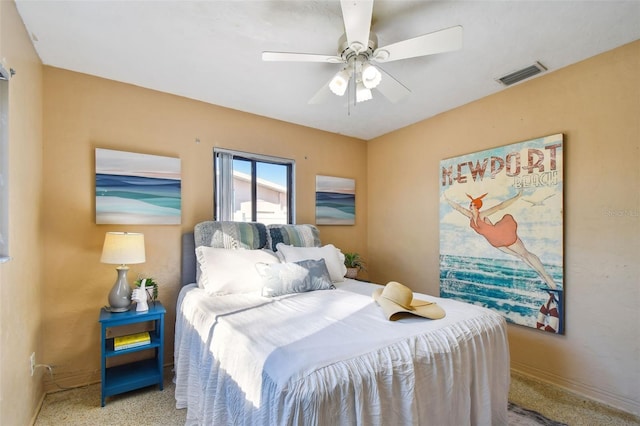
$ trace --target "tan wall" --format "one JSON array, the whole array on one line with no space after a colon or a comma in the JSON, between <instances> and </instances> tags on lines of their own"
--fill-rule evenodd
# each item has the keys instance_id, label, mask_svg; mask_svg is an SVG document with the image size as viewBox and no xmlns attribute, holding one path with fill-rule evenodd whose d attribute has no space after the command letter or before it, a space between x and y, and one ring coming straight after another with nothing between
<instances>
[{"instance_id":1,"label":"tan wall","mask_svg":"<svg viewBox=\"0 0 640 426\"><path fill-rule=\"evenodd\" d=\"M566 336L558 336L515 325L509 326L512 367L635 413L640 413L640 261L640 174L640 41L631 44L530 81L369 142L368 148L368 184L370 193L368 211L369 272L374 281L400 280L417 290L433 294L439 294L439 160L556 133L565 134L565 213Z\"/></svg>"},{"instance_id":2,"label":"tan wall","mask_svg":"<svg viewBox=\"0 0 640 426\"><path fill-rule=\"evenodd\" d=\"M55 365L60 382L65 385L75 385L99 380L99 333L98 314L116 277L115 266L99 263L105 232L116 230L144 232L147 263L130 266L130 282L141 272L153 276L159 284L159 297L168 309L165 358L169 364L173 361L173 330L180 269L180 236L198 222L211 219L213 212L213 146L295 159L296 166L297 223L315 223L315 175L320 174L354 178L358 185L357 225L345 227L319 226L322 240L347 250L365 251L366 247L366 142L248 114L137 87L55 68L44 67L44 203L43 207L44 235L44 274L47 278L42 292L47 302L43 311L43 342L45 361ZM182 226L124 226L95 224L95 151L96 147L180 158L182 171Z\"/></svg>"},{"instance_id":3,"label":"tan wall","mask_svg":"<svg viewBox=\"0 0 640 426\"><path fill-rule=\"evenodd\" d=\"M42 67L15 7L14 2L0 1L0 59L6 69L13 68L17 74L9 81L9 239L11 260L0 265L0 425L28 425L43 394L41 380L43 371L39 369L34 377L30 376L29 357L32 352L36 352L39 362L41 353L41 240L40 223L42 184Z\"/></svg>"},{"instance_id":4,"label":"tan wall","mask_svg":"<svg viewBox=\"0 0 640 426\"><path fill-rule=\"evenodd\" d=\"M297 223L313 222L315 174L355 178L357 187L357 224L353 227L320 227L323 241L365 254L373 281L400 280L428 293L438 293L438 163L440 159L558 132L565 133L565 253L567 293L567 336L555 336L516 326L509 327L513 367L638 414L640 294L638 260L640 233L638 175L640 116L640 41L537 79L367 143L80 74L44 67L44 74L12 1L0 3L0 59L18 72L10 87L11 262L0 264L0 424L29 424L42 394L42 372L29 376L28 355L36 351L38 362L54 364L61 385L76 385L99 380L98 313L115 278L114 267L98 263L105 231L132 230L145 232L148 263L132 266L130 274L149 273L160 282L160 298L169 307L166 360L172 360L173 313L179 272L179 239L182 232L212 215L212 146L217 146L297 159ZM94 223L94 151L96 147L181 157L183 172L183 220L181 226L99 226Z\"/></svg>"}]
</instances>

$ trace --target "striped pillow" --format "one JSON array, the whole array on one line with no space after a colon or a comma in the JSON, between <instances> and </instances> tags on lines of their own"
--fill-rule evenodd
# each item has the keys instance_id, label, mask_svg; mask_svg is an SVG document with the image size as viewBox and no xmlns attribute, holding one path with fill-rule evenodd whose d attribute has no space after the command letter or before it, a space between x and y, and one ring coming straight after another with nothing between
<instances>
[{"instance_id":1,"label":"striped pillow","mask_svg":"<svg viewBox=\"0 0 640 426\"><path fill-rule=\"evenodd\" d=\"M272 224L267 225L267 242L266 247L276 252L276 247L278 243L282 243L286 245L298 247L321 247L321 242L318 229L313 225L308 224L296 225Z\"/></svg>"},{"instance_id":2,"label":"striped pillow","mask_svg":"<svg viewBox=\"0 0 640 426\"><path fill-rule=\"evenodd\" d=\"M195 246L209 246L215 248L240 249L263 249L267 244L267 232L266 227L263 223L247 222L221 221L208 221L197 224L194 228L194 232Z\"/></svg>"}]
</instances>

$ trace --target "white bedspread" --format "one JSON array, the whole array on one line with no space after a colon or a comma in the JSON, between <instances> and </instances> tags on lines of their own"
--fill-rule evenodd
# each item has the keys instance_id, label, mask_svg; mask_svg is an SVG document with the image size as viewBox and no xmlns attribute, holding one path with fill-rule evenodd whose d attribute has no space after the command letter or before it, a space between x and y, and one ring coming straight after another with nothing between
<instances>
[{"instance_id":1,"label":"white bedspread","mask_svg":"<svg viewBox=\"0 0 640 426\"><path fill-rule=\"evenodd\" d=\"M509 356L505 321L500 315L483 308L447 299L416 295L423 299L436 301L446 310L446 318L434 321L422 318L409 318L394 322L387 321L370 295L377 285L348 280L335 290L316 291L270 299L254 295L209 296L195 286L185 286L179 297L176 324L175 359L176 407L188 409L187 424L290 425L506 425L509 382Z\"/></svg>"}]
</instances>

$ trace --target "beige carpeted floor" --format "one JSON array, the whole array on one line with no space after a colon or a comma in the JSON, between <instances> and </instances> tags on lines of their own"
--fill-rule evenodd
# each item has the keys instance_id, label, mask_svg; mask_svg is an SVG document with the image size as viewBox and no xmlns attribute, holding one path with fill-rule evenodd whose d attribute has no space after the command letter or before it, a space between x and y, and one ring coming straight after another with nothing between
<instances>
[{"instance_id":1,"label":"beige carpeted floor","mask_svg":"<svg viewBox=\"0 0 640 426\"><path fill-rule=\"evenodd\" d=\"M100 384L48 394L45 398L35 424L36 426L55 425L137 425L184 425L187 411L175 409L174 386L171 380L171 373L167 373L163 392L158 390L157 386L150 387L109 398L105 407L100 407ZM510 401L524 408L536 411L550 419L573 426L592 425L614 425L619 426L640 425L640 419L634 418L630 415L593 402L587 401L554 387L549 386L525 376L513 374L510 395ZM510 424L515 425L530 425L549 424L537 422L534 418L525 418L510 412Z\"/></svg>"},{"instance_id":2,"label":"beige carpeted floor","mask_svg":"<svg viewBox=\"0 0 640 426\"><path fill-rule=\"evenodd\" d=\"M587 400L557 387L548 385L529 377L512 372L509 400L522 407L536 411L553 420L573 426L640 426L640 418L627 413L593 401Z\"/></svg>"}]
</instances>

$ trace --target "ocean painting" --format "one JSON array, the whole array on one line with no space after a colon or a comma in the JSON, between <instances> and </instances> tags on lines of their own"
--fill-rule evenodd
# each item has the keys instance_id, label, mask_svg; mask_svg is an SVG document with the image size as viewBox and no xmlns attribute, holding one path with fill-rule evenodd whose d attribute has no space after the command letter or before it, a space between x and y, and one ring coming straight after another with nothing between
<instances>
[{"instance_id":1,"label":"ocean painting","mask_svg":"<svg viewBox=\"0 0 640 426\"><path fill-rule=\"evenodd\" d=\"M493 309L503 315L508 322L558 334L564 334L564 313L565 307L563 257L563 134L557 134L443 160L440 164L440 295Z\"/></svg>"},{"instance_id":2,"label":"ocean painting","mask_svg":"<svg viewBox=\"0 0 640 426\"><path fill-rule=\"evenodd\" d=\"M440 255L440 296L451 298L486 307L499 312L505 317L508 322L535 328L538 317L540 307L546 303L549 297L545 287L539 280L535 271L519 260L466 257L462 256ZM551 275L559 283L562 279L562 268L557 265L547 266Z\"/></svg>"},{"instance_id":3,"label":"ocean painting","mask_svg":"<svg viewBox=\"0 0 640 426\"><path fill-rule=\"evenodd\" d=\"M346 178L323 176L318 175L316 178L316 225L355 225L355 180Z\"/></svg>"},{"instance_id":4,"label":"ocean painting","mask_svg":"<svg viewBox=\"0 0 640 426\"><path fill-rule=\"evenodd\" d=\"M181 223L181 178L180 159L176 158L111 150L97 148L95 154L96 158L96 224L176 225Z\"/></svg>"}]
</instances>

